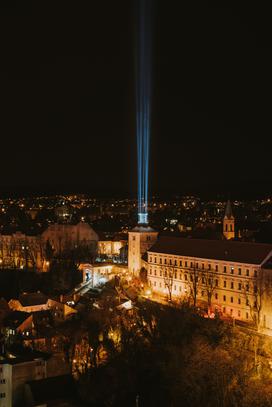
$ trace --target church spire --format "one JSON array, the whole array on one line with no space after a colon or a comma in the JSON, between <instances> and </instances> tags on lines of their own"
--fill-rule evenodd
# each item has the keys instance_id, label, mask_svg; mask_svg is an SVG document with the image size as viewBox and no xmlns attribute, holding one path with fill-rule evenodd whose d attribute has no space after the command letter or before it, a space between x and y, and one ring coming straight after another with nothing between
<instances>
[{"instance_id":1,"label":"church spire","mask_svg":"<svg viewBox=\"0 0 272 407\"><path fill-rule=\"evenodd\" d=\"M231 204L230 200L228 200L226 205L225 214L223 221L223 233L224 237L228 240L236 238L235 237L235 219L233 215Z\"/></svg>"},{"instance_id":2,"label":"church spire","mask_svg":"<svg viewBox=\"0 0 272 407\"><path fill-rule=\"evenodd\" d=\"M228 200L226 205L225 214L225 218L230 219L234 218L232 211L232 208L230 200Z\"/></svg>"}]
</instances>

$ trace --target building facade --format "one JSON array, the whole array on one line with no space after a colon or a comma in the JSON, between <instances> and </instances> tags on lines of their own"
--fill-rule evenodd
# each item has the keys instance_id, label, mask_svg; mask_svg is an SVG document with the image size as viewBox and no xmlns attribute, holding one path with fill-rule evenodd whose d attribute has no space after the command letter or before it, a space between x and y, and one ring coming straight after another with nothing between
<instances>
[{"instance_id":1,"label":"building facade","mask_svg":"<svg viewBox=\"0 0 272 407\"><path fill-rule=\"evenodd\" d=\"M89 224L80 221L77 225L65 224L51 224L41 235L29 236L19 232L8 235L0 234L0 268L31 268L40 271L47 271L50 264L47 258L46 247L48 241L56 255L67 250L73 250L81 247L85 247L92 253L96 253L98 241L98 236Z\"/></svg>"},{"instance_id":2,"label":"building facade","mask_svg":"<svg viewBox=\"0 0 272 407\"><path fill-rule=\"evenodd\" d=\"M129 234L128 247L128 267L129 271L135 275L138 275L140 271L143 264L142 256L155 242L157 240L158 232L147 226L137 226L132 230L127 234Z\"/></svg>"},{"instance_id":3,"label":"building facade","mask_svg":"<svg viewBox=\"0 0 272 407\"><path fill-rule=\"evenodd\" d=\"M43 242L49 241L53 248L56 253L59 253L66 250L72 250L77 248L80 246L84 246L89 248L95 251L97 246L98 240L98 236L96 232L92 229L90 225L84 222L80 222L76 225L66 224L52 224L42 233L41 237Z\"/></svg>"},{"instance_id":4,"label":"building facade","mask_svg":"<svg viewBox=\"0 0 272 407\"><path fill-rule=\"evenodd\" d=\"M162 237L147 251L146 264L149 284L153 293L165 297L176 299L187 299L199 305L208 305L210 310L243 321L251 322L258 317L260 327L272 329L272 306L271 273L272 245L224 240L216 240L190 239L175 237Z\"/></svg>"},{"instance_id":5,"label":"building facade","mask_svg":"<svg viewBox=\"0 0 272 407\"><path fill-rule=\"evenodd\" d=\"M46 366L46 359L37 354L33 356L24 356L11 355L8 357L0 357L0 407L10 407L18 405L24 405L24 391L25 383L30 380L38 380L47 377Z\"/></svg>"}]
</instances>

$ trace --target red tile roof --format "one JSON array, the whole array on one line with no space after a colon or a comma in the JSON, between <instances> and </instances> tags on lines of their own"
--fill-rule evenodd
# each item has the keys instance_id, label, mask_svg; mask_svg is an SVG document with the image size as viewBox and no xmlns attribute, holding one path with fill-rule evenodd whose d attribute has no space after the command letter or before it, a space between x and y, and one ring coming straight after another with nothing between
<instances>
[{"instance_id":1,"label":"red tile roof","mask_svg":"<svg viewBox=\"0 0 272 407\"><path fill-rule=\"evenodd\" d=\"M249 242L244 242L221 240L216 240L194 239L175 237L160 237L156 243L147 251L150 252L159 253L205 259L221 260L223 261L243 263L259 265L263 262L269 253L272 252L272 244L264 244Z\"/></svg>"}]
</instances>

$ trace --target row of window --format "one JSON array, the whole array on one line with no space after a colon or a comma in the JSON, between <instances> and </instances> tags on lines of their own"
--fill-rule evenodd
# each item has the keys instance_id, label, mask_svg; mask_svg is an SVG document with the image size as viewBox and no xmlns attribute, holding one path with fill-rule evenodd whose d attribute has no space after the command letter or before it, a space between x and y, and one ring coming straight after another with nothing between
<instances>
[{"instance_id":1,"label":"row of window","mask_svg":"<svg viewBox=\"0 0 272 407\"><path fill-rule=\"evenodd\" d=\"M153 281L153 285L155 287L163 288L161 287L164 285L164 288L167 288L167 284L162 284L163 283L159 282ZM182 287L180 286L173 285L173 291L177 291L181 292L182 291ZM226 302L227 300L226 294L222 296L223 302ZM219 300L219 296L217 292L216 294L215 292L214 297L217 300ZM205 291L201 291L201 296L203 297L207 296L206 295ZM238 298L237 301L238 305L241 305L241 298ZM233 303L234 303L234 297L231 296L230 298L230 302ZM248 299L246 299L246 306L249 306L250 304ZM152 283L150 284L151 286L152 284ZM177 289L178 287L178 291ZM255 305L256 307L256 304Z\"/></svg>"},{"instance_id":2,"label":"row of window","mask_svg":"<svg viewBox=\"0 0 272 407\"><path fill-rule=\"evenodd\" d=\"M6 393L0 393L0 398L5 398L6 397Z\"/></svg>"},{"instance_id":3,"label":"row of window","mask_svg":"<svg viewBox=\"0 0 272 407\"><path fill-rule=\"evenodd\" d=\"M199 269L200 267L198 262L194 263L195 262L191 262L185 261L183 266L183 261L181 260L179 262L175 259L172 263L172 259L169 259L169 262L167 262L167 259L164 259L164 265L168 265L178 267L182 267L194 269ZM232 265L230 268L230 273L234 275L234 268ZM246 268L245 273L246 276L250 276L250 272L248 268L247 270ZM223 266L223 272L227 274L227 266ZM242 268L238 268L238 275L242 275ZM219 271L219 266L217 265L216 264L214 269L215 271ZM207 270L212 270L212 268L211 264L208 264ZM201 269L205 270L205 265L203 262L201 265ZM257 274L257 270L254 270L254 275L256 278ZM154 258L154 262L156 265L157 261L157 259L155 256ZM159 264L163 264L162 259L161 257L159 263ZM149 258L150 263L152 263L152 257Z\"/></svg>"},{"instance_id":4,"label":"row of window","mask_svg":"<svg viewBox=\"0 0 272 407\"><path fill-rule=\"evenodd\" d=\"M240 318L242 317L242 314L241 310L237 310L237 317ZM235 315L234 310L232 309L229 310L230 315L234 317ZM248 319L249 319L249 314L247 311L245 314L245 318ZM223 306L222 310L225 315L226 312L226 308L224 307Z\"/></svg>"},{"instance_id":5,"label":"row of window","mask_svg":"<svg viewBox=\"0 0 272 407\"><path fill-rule=\"evenodd\" d=\"M227 297L228 296L224 295L222 296L223 302L227 302ZM215 293L214 296L216 300L219 300L219 296L218 293ZM238 305L241 305L241 298L238 298L237 301ZM230 298L230 302L233 303L234 303L234 297L231 296ZM248 306L250 305L249 301L250 300L246 299L246 304L244 305ZM203 290L201 294L203 298L205 296L205 292L204 293Z\"/></svg>"},{"instance_id":6,"label":"row of window","mask_svg":"<svg viewBox=\"0 0 272 407\"><path fill-rule=\"evenodd\" d=\"M211 278L205 279L207 278L203 277L201 279L202 284L218 287L219 283L218 279L215 279L214 282ZM241 291L242 290L249 291L249 284L247 284L243 285L240 281L237 285L237 289ZM223 283L223 288L235 289L236 288L234 282L230 282L229 288L227 285L227 281L225 279ZM193 276L191 275L184 274L184 280L193 282ZM162 270L160 270L160 277L164 277L168 276L166 271L162 272ZM178 278L177 272L174 272L172 278L173 276L173 280ZM256 294L257 290L257 287L258 286L254 285L254 291ZM155 268L154 272L154 276L157 276L157 272ZM196 276L194 281L198 282L198 277ZM149 275L152 275L152 271L150 268ZM178 279L182 280L182 275L180 272L180 278ZM188 278L189 275L189 280Z\"/></svg>"}]
</instances>

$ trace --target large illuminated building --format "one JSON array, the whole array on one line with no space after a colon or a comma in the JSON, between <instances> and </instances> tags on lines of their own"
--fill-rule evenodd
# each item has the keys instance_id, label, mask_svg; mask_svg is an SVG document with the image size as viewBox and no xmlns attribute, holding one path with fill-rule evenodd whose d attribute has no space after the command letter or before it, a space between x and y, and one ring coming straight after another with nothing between
<instances>
[{"instance_id":1,"label":"large illuminated building","mask_svg":"<svg viewBox=\"0 0 272 407\"><path fill-rule=\"evenodd\" d=\"M31 236L18 232L11 234L0 234L0 268L28 268L35 269L39 271L47 271L49 266L48 255L46 247L49 242L54 255L58 254L81 247L87 248L90 253L96 253L98 242L98 236L91 226L83 222L73 225L67 223L55 224L50 225L42 234Z\"/></svg>"},{"instance_id":2,"label":"large illuminated building","mask_svg":"<svg viewBox=\"0 0 272 407\"><path fill-rule=\"evenodd\" d=\"M230 203L228 201L223 222L223 234L225 238L221 240L191 239L178 237L161 237L149 248L144 256L145 266L147 270L148 282L152 293L161 297L180 301L185 300L207 309L213 313L217 313L239 320L257 324L259 328L267 332L272 332L272 280L271 276L272 262L272 245L249 242L234 241L234 217L231 211Z\"/></svg>"}]
</instances>

